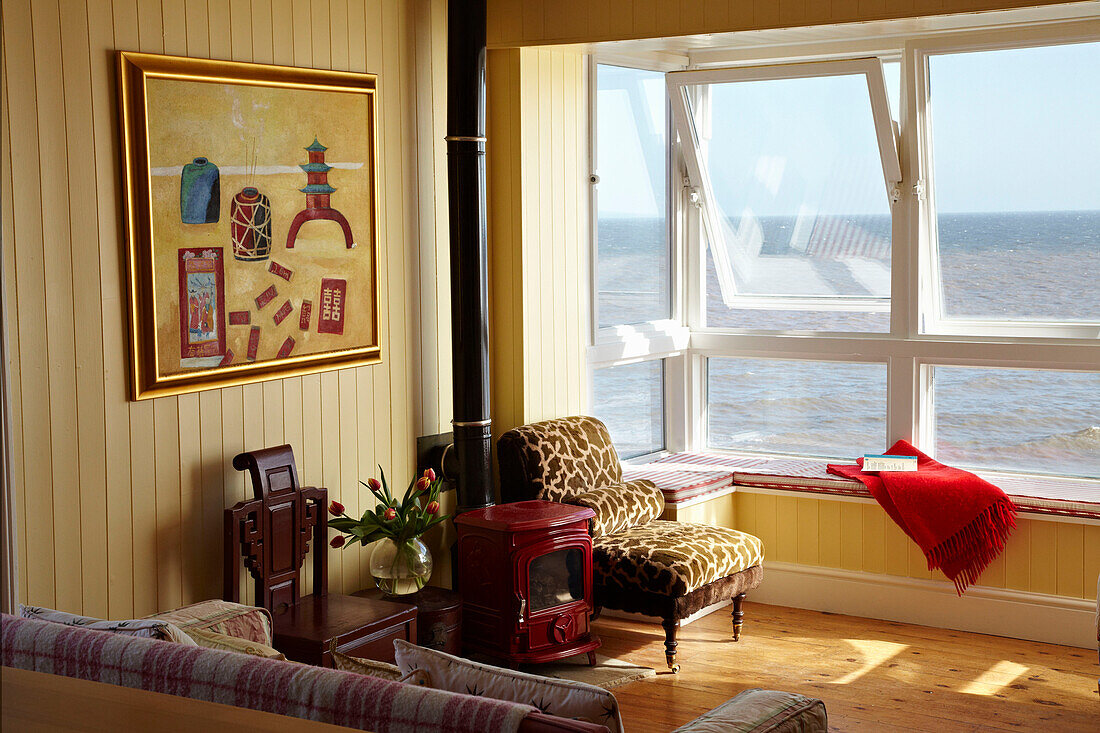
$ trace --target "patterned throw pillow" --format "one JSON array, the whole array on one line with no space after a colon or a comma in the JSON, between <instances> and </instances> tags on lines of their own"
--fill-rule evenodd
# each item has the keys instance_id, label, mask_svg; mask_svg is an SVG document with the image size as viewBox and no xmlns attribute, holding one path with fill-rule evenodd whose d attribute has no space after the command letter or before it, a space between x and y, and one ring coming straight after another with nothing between
<instances>
[{"instance_id":1,"label":"patterned throw pillow","mask_svg":"<svg viewBox=\"0 0 1100 733\"><path fill-rule=\"evenodd\" d=\"M394 644L397 665L404 674L415 670L426 673L429 687L437 689L530 705L547 714L607 726L612 733L622 733L623 728L616 697L606 690L595 686L568 680L548 678L479 663L415 645L399 639Z\"/></svg>"},{"instance_id":2,"label":"patterned throw pillow","mask_svg":"<svg viewBox=\"0 0 1100 733\"><path fill-rule=\"evenodd\" d=\"M567 503L592 508L597 516L589 521L590 534L594 539L630 528L646 524L660 516L664 508L664 498L662 493L651 481L640 479L596 488L563 501Z\"/></svg>"},{"instance_id":3,"label":"patterned throw pillow","mask_svg":"<svg viewBox=\"0 0 1100 733\"><path fill-rule=\"evenodd\" d=\"M395 665L385 662L349 656L335 651L333 655L335 669L389 680L400 681L419 686L430 686L427 674L420 670L414 670L407 674L402 672L400 668Z\"/></svg>"},{"instance_id":4,"label":"patterned throw pillow","mask_svg":"<svg viewBox=\"0 0 1100 733\"><path fill-rule=\"evenodd\" d=\"M206 629L192 628L184 631L197 645L206 648L217 649L267 658L282 660L286 659L285 655L272 647L249 640L223 634Z\"/></svg>"},{"instance_id":5,"label":"patterned throw pillow","mask_svg":"<svg viewBox=\"0 0 1100 733\"><path fill-rule=\"evenodd\" d=\"M165 621L144 619L115 621L102 620L41 607L20 605L20 616L27 618L127 635L175 642L190 646L197 646L196 642L174 625Z\"/></svg>"},{"instance_id":6,"label":"patterned throw pillow","mask_svg":"<svg viewBox=\"0 0 1100 733\"><path fill-rule=\"evenodd\" d=\"M743 692L678 729L672 733L825 733L829 730L826 708L821 700L793 693L753 688Z\"/></svg>"},{"instance_id":7,"label":"patterned throw pillow","mask_svg":"<svg viewBox=\"0 0 1100 733\"><path fill-rule=\"evenodd\" d=\"M152 615L147 618L170 622L182 630L197 628L248 640L268 646L273 644L271 615L267 609L216 599L211 599Z\"/></svg>"}]
</instances>

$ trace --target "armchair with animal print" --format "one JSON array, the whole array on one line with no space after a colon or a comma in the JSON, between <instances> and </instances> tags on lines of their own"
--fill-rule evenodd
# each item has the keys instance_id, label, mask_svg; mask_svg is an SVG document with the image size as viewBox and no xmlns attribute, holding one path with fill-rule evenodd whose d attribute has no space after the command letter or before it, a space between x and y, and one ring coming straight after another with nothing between
<instances>
[{"instance_id":1,"label":"armchair with animal print","mask_svg":"<svg viewBox=\"0 0 1100 733\"><path fill-rule=\"evenodd\" d=\"M503 501L538 499L581 505L592 508L598 516L589 523L593 542L593 583L597 608L606 607L660 617L665 630L666 660L674 672L680 667L675 663L676 637L680 620L707 606L733 600L734 639L738 640L743 622L742 603L746 592L758 586L762 579L763 546L759 538L730 528L658 519L664 508L663 495L650 480L623 481L621 465L606 426L594 417L577 416L549 420L512 429L499 438L497 449Z\"/></svg>"}]
</instances>

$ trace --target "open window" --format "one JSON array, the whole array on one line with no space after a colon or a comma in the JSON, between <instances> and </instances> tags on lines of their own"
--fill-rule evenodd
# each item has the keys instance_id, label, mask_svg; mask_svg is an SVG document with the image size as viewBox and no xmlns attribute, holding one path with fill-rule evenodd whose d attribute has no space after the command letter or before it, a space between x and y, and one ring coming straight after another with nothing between
<instances>
[{"instance_id":1,"label":"open window","mask_svg":"<svg viewBox=\"0 0 1100 733\"><path fill-rule=\"evenodd\" d=\"M594 196L596 255L596 277L595 324L597 329L657 322L672 319L671 284L667 180L668 176L667 107L662 72L603 64L595 65Z\"/></svg>"},{"instance_id":2,"label":"open window","mask_svg":"<svg viewBox=\"0 0 1100 733\"><path fill-rule=\"evenodd\" d=\"M699 206L707 246L705 322L711 328L861 332L890 331L891 204L897 200L901 172L882 64L877 57L795 64L673 72L666 75L675 127L680 138L694 202Z\"/></svg>"}]
</instances>

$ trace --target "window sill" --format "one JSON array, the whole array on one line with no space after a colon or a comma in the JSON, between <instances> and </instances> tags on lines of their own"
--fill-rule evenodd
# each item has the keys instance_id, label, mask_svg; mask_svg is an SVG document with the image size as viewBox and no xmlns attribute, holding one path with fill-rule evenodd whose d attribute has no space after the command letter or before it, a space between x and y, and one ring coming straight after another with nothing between
<instances>
[{"instance_id":1,"label":"window sill","mask_svg":"<svg viewBox=\"0 0 1100 733\"><path fill-rule=\"evenodd\" d=\"M774 457L714 452L684 452L664 456L650 463L623 466L625 479L651 479L664 492L666 503L675 506L685 506L738 489L805 493L830 496L844 496L871 499L870 492L860 482L827 473L825 460L808 458ZM1093 480L1007 474L982 471L979 476L1002 488L1022 513L1100 520L1100 481Z\"/></svg>"}]
</instances>

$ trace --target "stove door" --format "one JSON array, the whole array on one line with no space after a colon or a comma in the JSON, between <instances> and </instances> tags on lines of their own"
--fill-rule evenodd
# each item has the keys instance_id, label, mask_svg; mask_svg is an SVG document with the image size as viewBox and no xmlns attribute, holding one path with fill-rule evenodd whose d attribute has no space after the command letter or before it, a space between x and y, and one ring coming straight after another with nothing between
<instances>
[{"instance_id":1,"label":"stove door","mask_svg":"<svg viewBox=\"0 0 1100 733\"><path fill-rule=\"evenodd\" d=\"M528 572L518 585L527 599L525 619L527 649L534 650L557 645L568 644L589 631L590 601L586 594L590 592L587 546L572 545L533 555L525 564Z\"/></svg>"},{"instance_id":2,"label":"stove door","mask_svg":"<svg viewBox=\"0 0 1100 733\"><path fill-rule=\"evenodd\" d=\"M532 615L541 611L585 599L584 553L581 547L568 547L537 556L530 562L527 582L529 610Z\"/></svg>"}]
</instances>

